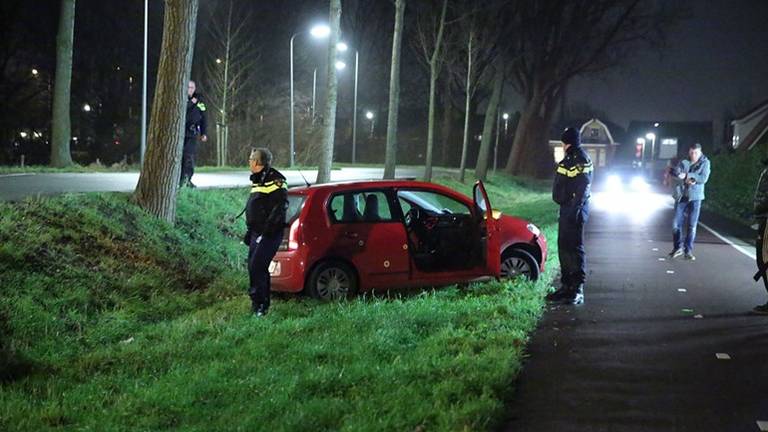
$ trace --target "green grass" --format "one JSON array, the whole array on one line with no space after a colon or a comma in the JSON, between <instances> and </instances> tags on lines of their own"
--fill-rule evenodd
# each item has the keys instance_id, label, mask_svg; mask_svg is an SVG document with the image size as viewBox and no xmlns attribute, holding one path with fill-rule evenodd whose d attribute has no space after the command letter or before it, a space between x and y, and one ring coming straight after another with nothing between
<instances>
[{"instance_id":1,"label":"green grass","mask_svg":"<svg viewBox=\"0 0 768 432\"><path fill-rule=\"evenodd\" d=\"M179 219L175 228L152 219L131 205L127 196L119 194L89 194L0 205L0 362L0 430L403 430L482 430L492 428L501 418L522 360L527 339L542 311L542 296L555 269L554 260L539 283L493 283L406 292L369 293L349 302L324 304L298 296L279 296L266 320L249 317L243 247L239 242L243 222L229 223L227 218L240 210L245 192L238 190L216 191L183 190L179 200ZM528 217L543 228L550 241L550 257L554 256L556 213L546 190L533 190L518 181L497 177L487 182L492 202L505 213ZM442 178L443 183L467 193L472 187Z\"/></svg>"}]
</instances>

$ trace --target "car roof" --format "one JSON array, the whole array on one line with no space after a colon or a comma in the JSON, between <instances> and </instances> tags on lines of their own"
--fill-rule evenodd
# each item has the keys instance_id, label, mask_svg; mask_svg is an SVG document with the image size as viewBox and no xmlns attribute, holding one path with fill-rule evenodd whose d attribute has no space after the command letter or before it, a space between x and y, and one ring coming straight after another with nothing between
<instances>
[{"instance_id":1,"label":"car roof","mask_svg":"<svg viewBox=\"0 0 768 432\"><path fill-rule=\"evenodd\" d=\"M289 189L289 193L304 194L310 193L325 192L331 193L352 190L374 189L381 188L424 188L443 192L452 195L459 195L466 198L464 194L447 187L434 183L422 181L397 179L395 180L362 180L338 182L295 187Z\"/></svg>"}]
</instances>

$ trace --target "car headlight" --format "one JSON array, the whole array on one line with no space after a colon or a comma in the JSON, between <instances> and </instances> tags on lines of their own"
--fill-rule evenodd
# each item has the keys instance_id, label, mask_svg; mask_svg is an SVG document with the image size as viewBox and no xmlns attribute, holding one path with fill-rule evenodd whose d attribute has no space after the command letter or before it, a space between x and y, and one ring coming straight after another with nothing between
<instances>
[{"instance_id":1,"label":"car headlight","mask_svg":"<svg viewBox=\"0 0 768 432\"><path fill-rule=\"evenodd\" d=\"M613 191L622 189L622 182L621 177L615 174L612 174L607 177L606 183L608 190L613 190Z\"/></svg>"},{"instance_id":2,"label":"car headlight","mask_svg":"<svg viewBox=\"0 0 768 432\"><path fill-rule=\"evenodd\" d=\"M539 237L541 232L539 228L533 224L529 223L528 225L527 223L527 228L534 236Z\"/></svg>"}]
</instances>

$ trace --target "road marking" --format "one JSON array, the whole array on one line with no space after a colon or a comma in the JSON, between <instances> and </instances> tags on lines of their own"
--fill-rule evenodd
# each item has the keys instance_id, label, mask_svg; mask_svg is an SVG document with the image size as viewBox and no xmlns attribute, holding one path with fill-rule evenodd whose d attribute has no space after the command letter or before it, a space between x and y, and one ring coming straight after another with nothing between
<instances>
[{"instance_id":1,"label":"road marking","mask_svg":"<svg viewBox=\"0 0 768 432\"><path fill-rule=\"evenodd\" d=\"M666 261L666 258L658 258L658 261Z\"/></svg>"},{"instance_id":2,"label":"road marking","mask_svg":"<svg viewBox=\"0 0 768 432\"><path fill-rule=\"evenodd\" d=\"M740 245L738 245L724 236L719 233L712 228L705 224L701 222L698 223L709 231L719 239L724 242L743 254L754 260L756 259L755 253L747 249Z\"/></svg>"},{"instance_id":3,"label":"road marking","mask_svg":"<svg viewBox=\"0 0 768 432\"><path fill-rule=\"evenodd\" d=\"M757 425L761 432L768 432L768 421L764 421L758 420L757 423Z\"/></svg>"},{"instance_id":4,"label":"road marking","mask_svg":"<svg viewBox=\"0 0 768 432\"><path fill-rule=\"evenodd\" d=\"M731 358L731 356L729 354L725 353L716 353L716 358L720 360L730 360Z\"/></svg>"},{"instance_id":5,"label":"road marking","mask_svg":"<svg viewBox=\"0 0 768 432\"><path fill-rule=\"evenodd\" d=\"M684 313L693 313L694 311L694 310L689 308L685 308L680 310Z\"/></svg>"},{"instance_id":6,"label":"road marking","mask_svg":"<svg viewBox=\"0 0 768 432\"><path fill-rule=\"evenodd\" d=\"M7 177L24 176L28 176L36 174L34 173L15 173L13 174L4 174L0 175L0 177Z\"/></svg>"},{"instance_id":7,"label":"road marking","mask_svg":"<svg viewBox=\"0 0 768 432\"><path fill-rule=\"evenodd\" d=\"M695 319L702 319L704 318L702 314L698 314L693 317Z\"/></svg>"},{"instance_id":8,"label":"road marking","mask_svg":"<svg viewBox=\"0 0 768 432\"><path fill-rule=\"evenodd\" d=\"M659 251L659 248L652 248L652 251Z\"/></svg>"},{"instance_id":9,"label":"road marking","mask_svg":"<svg viewBox=\"0 0 768 432\"><path fill-rule=\"evenodd\" d=\"M687 292L687 289L681 288L680 288L676 291L683 293Z\"/></svg>"},{"instance_id":10,"label":"road marking","mask_svg":"<svg viewBox=\"0 0 768 432\"><path fill-rule=\"evenodd\" d=\"M666 273L669 274L673 274L675 273L674 270L667 270Z\"/></svg>"}]
</instances>

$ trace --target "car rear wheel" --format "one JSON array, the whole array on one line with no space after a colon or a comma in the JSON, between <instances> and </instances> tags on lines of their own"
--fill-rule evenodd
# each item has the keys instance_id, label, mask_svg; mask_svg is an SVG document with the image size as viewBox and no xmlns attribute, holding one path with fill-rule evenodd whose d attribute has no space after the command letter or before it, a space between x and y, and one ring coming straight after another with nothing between
<instances>
[{"instance_id":1,"label":"car rear wheel","mask_svg":"<svg viewBox=\"0 0 768 432\"><path fill-rule=\"evenodd\" d=\"M535 282L539 277L540 273L539 264L533 256L525 250L519 249L512 249L505 252L501 260L501 277L505 279L514 279L520 277L524 277Z\"/></svg>"},{"instance_id":2,"label":"car rear wheel","mask_svg":"<svg viewBox=\"0 0 768 432\"><path fill-rule=\"evenodd\" d=\"M357 276L353 269L348 265L339 261L327 261L317 265L309 276L307 289L310 295L318 299L326 301L337 300L349 298L356 294L358 286Z\"/></svg>"}]
</instances>

